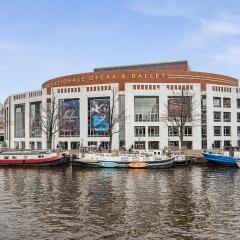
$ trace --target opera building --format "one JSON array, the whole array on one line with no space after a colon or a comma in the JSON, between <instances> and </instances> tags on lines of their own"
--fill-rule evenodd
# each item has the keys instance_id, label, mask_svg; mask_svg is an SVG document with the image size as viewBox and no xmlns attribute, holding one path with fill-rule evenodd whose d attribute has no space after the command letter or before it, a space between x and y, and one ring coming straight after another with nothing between
<instances>
[{"instance_id":1,"label":"opera building","mask_svg":"<svg viewBox=\"0 0 240 240\"><path fill-rule=\"evenodd\" d=\"M173 61L168 62L100 68L96 68L93 72L58 77L47 81L43 83L41 89L22 93L17 93L8 97L5 102L5 140L9 148L30 149L45 149L49 147L48 134L43 127L50 124L46 116L52 111L47 107L54 97L57 107L57 118L52 138L52 148L61 147L65 149L77 149L81 146L101 146L107 149L109 145L109 129L111 125L108 117L112 110L119 119L114 126L114 133L112 137L112 149L119 149L124 146L127 150L132 147L136 149L149 151L172 146L179 146L181 141L188 149L221 148L225 146L240 146L240 91L238 87L238 80L234 78L217 74L192 71L189 66L187 61ZM184 107L190 110L189 116L182 129L183 138L180 140L179 134L180 128L168 119L177 117L172 113L181 112ZM116 101L113 109L113 88L118 101ZM182 100L188 98L187 104L183 107ZM45 120L41 115L45 114Z\"/></svg>"}]
</instances>

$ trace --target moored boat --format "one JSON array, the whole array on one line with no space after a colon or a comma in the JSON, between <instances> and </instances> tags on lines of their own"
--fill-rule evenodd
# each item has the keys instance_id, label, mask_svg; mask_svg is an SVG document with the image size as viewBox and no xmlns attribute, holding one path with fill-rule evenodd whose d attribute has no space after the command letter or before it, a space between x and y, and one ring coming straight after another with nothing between
<instances>
[{"instance_id":1,"label":"moored boat","mask_svg":"<svg viewBox=\"0 0 240 240\"><path fill-rule=\"evenodd\" d=\"M207 151L203 152L203 156L208 162L220 165L230 166L237 167L240 160L240 152L238 151L232 151L234 152L228 151L224 151L224 153L223 154L219 153L208 152Z\"/></svg>"},{"instance_id":2,"label":"moored boat","mask_svg":"<svg viewBox=\"0 0 240 240\"><path fill-rule=\"evenodd\" d=\"M91 167L100 168L168 168L172 167L174 163L174 159L173 157L161 156L157 156L146 154L122 154L118 155L99 153L85 153L80 155L78 159L74 159L72 163L74 165L72 166L86 167L93 168Z\"/></svg>"},{"instance_id":3,"label":"moored boat","mask_svg":"<svg viewBox=\"0 0 240 240\"><path fill-rule=\"evenodd\" d=\"M16 166L31 167L29 166L36 167L40 167L57 166L62 165L68 162L64 155L55 153L48 150L44 150L40 151L17 151L1 152L0 155L0 166Z\"/></svg>"}]
</instances>

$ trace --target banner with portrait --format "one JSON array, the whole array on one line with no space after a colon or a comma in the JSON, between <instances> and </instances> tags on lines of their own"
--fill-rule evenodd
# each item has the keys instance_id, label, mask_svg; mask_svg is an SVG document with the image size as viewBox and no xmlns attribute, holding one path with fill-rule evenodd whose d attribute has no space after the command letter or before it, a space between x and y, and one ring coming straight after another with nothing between
<instances>
[{"instance_id":1,"label":"banner with portrait","mask_svg":"<svg viewBox=\"0 0 240 240\"><path fill-rule=\"evenodd\" d=\"M110 102L108 98L101 98L97 99L90 99L90 117L91 129L97 132L107 132L109 129L109 116Z\"/></svg>"},{"instance_id":2,"label":"banner with portrait","mask_svg":"<svg viewBox=\"0 0 240 240\"><path fill-rule=\"evenodd\" d=\"M74 132L79 131L80 127L79 107L79 99L63 99L65 100L60 100L60 132L64 133L65 132Z\"/></svg>"}]
</instances>

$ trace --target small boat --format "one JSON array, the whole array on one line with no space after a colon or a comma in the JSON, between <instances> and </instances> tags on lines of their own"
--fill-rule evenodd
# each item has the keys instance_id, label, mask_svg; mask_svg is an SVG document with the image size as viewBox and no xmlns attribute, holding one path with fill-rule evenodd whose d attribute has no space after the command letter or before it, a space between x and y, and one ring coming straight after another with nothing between
<instances>
[{"instance_id":1,"label":"small boat","mask_svg":"<svg viewBox=\"0 0 240 240\"><path fill-rule=\"evenodd\" d=\"M100 168L168 168L172 167L174 163L174 159L173 157L161 156L157 156L146 154L122 154L118 155L99 153L87 153L81 154L80 152L79 158L73 160L72 165L75 166L93 168L91 167Z\"/></svg>"},{"instance_id":2,"label":"small boat","mask_svg":"<svg viewBox=\"0 0 240 240\"><path fill-rule=\"evenodd\" d=\"M55 166L62 165L68 162L65 156L64 155L49 151L50 150L42 150L40 151L15 151L1 152L0 155L0 166L16 166L31 167L29 166L36 167L42 167Z\"/></svg>"},{"instance_id":3,"label":"small boat","mask_svg":"<svg viewBox=\"0 0 240 240\"><path fill-rule=\"evenodd\" d=\"M237 167L240 161L240 153L239 151L235 151L232 153L229 151L224 151L224 153L223 154L219 153L215 153L206 151L204 153L203 151L203 156L208 162L220 165L230 166Z\"/></svg>"},{"instance_id":4,"label":"small boat","mask_svg":"<svg viewBox=\"0 0 240 240\"><path fill-rule=\"evenodd\" d=\"M128 164L128 167L131 168L146 168L148 165L148 163L144 162L132 162Z\"/></svg>"},{"instance_id":5,"label":"small boat","mask_svg":"<svg viewBox=\"0 0 240 240\"><path fill-rule=\"evenodd\" d=\"M185 151L180 151L180 150L178 151L171 151L171 156L174 157L174 165L189 165L191 161L191 157L190 159L187 155L186 157L186 153L183 152Z\"/></svg>"}]
</instances>

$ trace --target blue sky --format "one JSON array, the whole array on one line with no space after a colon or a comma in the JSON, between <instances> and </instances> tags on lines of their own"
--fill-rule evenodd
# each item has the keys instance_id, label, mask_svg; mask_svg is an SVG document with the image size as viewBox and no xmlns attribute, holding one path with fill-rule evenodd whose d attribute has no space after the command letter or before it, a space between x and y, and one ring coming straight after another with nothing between
<instances>
[{"instance_id":1,"label":"blue sky","mask_svg":"<svg viewBox=\"0 0 240 240\"><path fill-rule=\"evenodd\" d=\"M7 96L18 92L39 89L44 81L56 77L76 73L92 71L93 67L132 64L185 59L189 61L192 70L218 73L240 78L240 1L236 0L108 0L40 0L36 1L28 0L0 0L0 81L1 85L0 102L4 101Z\"/></svg>"}]
</instances>

